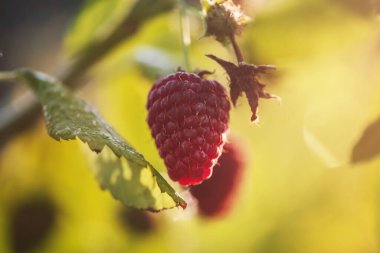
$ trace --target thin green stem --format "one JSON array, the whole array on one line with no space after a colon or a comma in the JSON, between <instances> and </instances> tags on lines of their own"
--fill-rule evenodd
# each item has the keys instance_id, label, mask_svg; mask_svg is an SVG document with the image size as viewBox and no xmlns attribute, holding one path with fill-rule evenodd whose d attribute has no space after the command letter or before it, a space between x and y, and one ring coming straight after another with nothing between
<instances>
[{"instance_id":1,"label":"thin green stem","mask_svg":"<svg viewBox=\"0 0 380 253\"><path fill-rule=\"evenodd\" d=\"M15 81L17 79L17 75L16 72L12 71L0 71L0 82Z\"/></svg>"},{"instance_id":2,"label":"thin green stem","mask_svg":"<svg viewBox=\"0 0 380 253\"><path fill-rule=\"evenodd\" d=\"M184 60L184 67L186 71L190 71L189 49L190 43L191 45L190 26L190 21L188 16L186 13L185 7L181 7L180 14L180 30L181 36L182 48Z\"/></svg>"},{"instance_id":3,"label":"thin green stem","mask_svg":"<svg viewBox=\"0 0 380 253\"><path fill-rule=\"evenodd\" d=\"M244 61L244 59L240 49L236 41L234 34L233 33L230 37L230 40L234 50L238 63L240 63Z\"/></svg>"}]
</instances>

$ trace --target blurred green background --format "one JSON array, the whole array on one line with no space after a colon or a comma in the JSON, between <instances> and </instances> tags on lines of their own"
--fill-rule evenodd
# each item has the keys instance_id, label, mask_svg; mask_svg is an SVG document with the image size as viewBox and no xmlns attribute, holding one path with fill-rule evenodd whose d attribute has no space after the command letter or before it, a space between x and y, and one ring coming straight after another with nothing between
<instances>
[{"instance_id":1,"label":"blurred green background","mask_svg":"<svg viewBox=\"0 0 380 253\"><path fill-rule=\"evenodd\" d=\"M237 107L231 110L231 133L245 140L244 147L249 159L241 186L230 213L220 218L208 219L199 217L191 201L187 210L174 209L148 215L150 229L141 231L121 216L127 211L107 192L100 190L89 169L89 165L79 142L57 142L48 136L42 118L34 127L5 143L0 151L0 252L203 252L306 253L380 253L380 157L375 157L352 164L351 159L352 150L367 127L380 116L380 25L376 11L380 4L376 1L353 0L247 0L241 2L246 10L254 19L238 39L247 62L258 64L275 64L279 70L265 77L268 92L281 96L282 104L275 101L260 101L260 124L250 123L250 110L244 97L239 99ZM95 106L103 117L159 170L165 174L165 167L158 154L145 121L147 93L157 77L173 71L184 62L179 22L179 11L177 7L145 22L137 33L117 46L91 70L78 94ZM31 60L18 63L3 63L2 68L14 68L21 64L53 73L63 63L79 54L91 43L105 36L130 10L136 1L129 0L85 1L83 8L64 14L66 22L58 39L49 42L49 36L44 36L39 48L19 41L15 38L15 47L35 52ZM210 53L234 62L233 52L211 38L203 38L204 27L197 12L189 10L192 39L189 54L192 69L217 70L213 76L227 86L227 77L223 70L204 55ZM40 231L42 240L17 236L18 230L26 230L26 226L17 226L17 218L37 212L41 219L29 233L33 235ZM21 92L16 89L2 97L3 102L11 100ZM380 125L369 138L380 141ZM39 32L38 25L49 23L50 18L34 24ZM57 34L52 25L44 34ZM179 189L186 199L190 198L186 191ZM3 49L5 57L12 58L9 52ZM39 38L36 31L30 37ZM53 50L44 49L50 43Z\"/></svg>"}]
</instances>

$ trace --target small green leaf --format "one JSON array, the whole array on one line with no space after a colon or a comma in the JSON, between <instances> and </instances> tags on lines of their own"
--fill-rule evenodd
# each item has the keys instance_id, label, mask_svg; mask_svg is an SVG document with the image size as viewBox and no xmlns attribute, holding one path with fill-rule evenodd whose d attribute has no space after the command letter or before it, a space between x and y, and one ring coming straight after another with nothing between
<instances>
[{"instance_id":1,"label":"small green leaf","mask_svg":"<svg viewBox=\"0 0 380 253\"><path fill-rule=\"evenodd\" d=\"M55 79L45 74L38 72L25 69L16 72L19 78L27 83L39 98L42 105L48 131L50 136L57 140L63 139L68 140L78 138L89 145L90 149L101 154L97 157L96 168L95 167L96 176L102 188L110 190L113 196L127 206L155 211L167 208L178 206L186 207L186 203L156 170L141 154L132 147L102 119L92 107L66 89Z\"/></svg>"}]
</instances>

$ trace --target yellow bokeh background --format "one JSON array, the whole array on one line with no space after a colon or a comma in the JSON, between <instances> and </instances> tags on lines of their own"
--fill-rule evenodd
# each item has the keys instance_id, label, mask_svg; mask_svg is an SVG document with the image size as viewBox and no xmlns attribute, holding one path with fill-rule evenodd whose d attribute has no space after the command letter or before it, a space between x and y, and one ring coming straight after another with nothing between
<instances>
[{"instance_id":1,"label":"yellow bokeh background","mask_svg":"<svg viewBox=\"0 0 380 253\"><path fill-rule=\"evenodd\" d=\"M57 142L49 137L42 121L35 127L11 140L0 152L0 252L12 252L9 231L10 218L16 204L37 195L48 195L57 206L57 221L47 240L32 252L183 252L322 253L380 253L380 157L353 165L349 162L352 150L366 127L380 115L380 60L380 44L379 21L371 11L364 13L357 10L366 1L289 0L249 2L248 12L254 15L254 22L250 23L238 40L247 61L257 64L275 64L279 70L266 76L267 91L281 97L283 101L260 100L260 124L250 123L250 110L244 97L240 98L236 107L231 110L231 133L242 138L248 159L242 182L231 211L223 218L205 219L199 217L191 204L188 210L175 209L152 214L157 226L154 232L143 236L136 235L132 229L125 228L118 219L118 211L123 208L109 193L101 190L94 179L79 141ZM145 120L147 113L145 107L148 92L155 78L146 74L147 66L136 60L142 51L156 50L163 53L175 67L182 64L181 38L178 25L178 11L174 10L151 20L131 39L116 48L90 72L88 85L78 91L78 95L91 103L109 123L163 174L167 171L155 147ZM192 42L189 55L192 68L217 70L213 76L227 87L227 77L223 70L204 55L210 53L234 62L233 52L211 38L202 38L202 25L196 15L191 14ZM82 26L73 29L67 43L68 52L75 52L75 46L85 43L86 38L95 32L85 13L80 17ZM112 24L122 12L116 6L131 7L131 1L114 1L114 8L118 10ZM99 2L94 16L106 13ZM101 26L100 34L105 33L107 26ZM176 186L186 198L186 191ZM168 70L162 65L162 73ZM98 23L106 22L99 18Z\"/></svg>"}]
</instances>

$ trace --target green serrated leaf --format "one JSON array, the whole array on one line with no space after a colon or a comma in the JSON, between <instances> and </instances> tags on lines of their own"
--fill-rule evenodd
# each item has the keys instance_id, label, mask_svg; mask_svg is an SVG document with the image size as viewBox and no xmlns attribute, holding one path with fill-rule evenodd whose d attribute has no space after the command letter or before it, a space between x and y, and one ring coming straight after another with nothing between
<instances>
[{"instance_id":1,"label":"green serrated leaf","mask_svg":"<svg viewBox=\"0 0 380 253\"><path fill-rule=\"evenodd\" d=\"M156 170L141 154L132 147L102 119L92 107L63 87L60 82L49 76L39 72L24 69L16 72L19 78L26 82L36 94L42 104L47 127L50 136L57 140L63 139L68 140L78 138L89 145L90 149L100 154L97 158L95 173L98 180L102 188L110 191L114 197L127 206L155 211L178 206L186 207L186 203Z\"/></svg>"},{"instance_id":2,"label":"green serrated leaf","mask_svg":"<svg viewBox=\"0 0 380 253\"><path fill-rule=\"evenodd\" d=\"M176 206L175 200L167 194L165 194L166 189L170 187L163 177L155 170L150 167L149 165L143 166L123 157L117 158L110 149L106 146L102 152L96 157L93 169L102 189L110 190L114 198L119 200L127 206L132 206L136 208L156 211ZM175 195L178 199L179 195Z\"/></svg>"}]
</instances>

